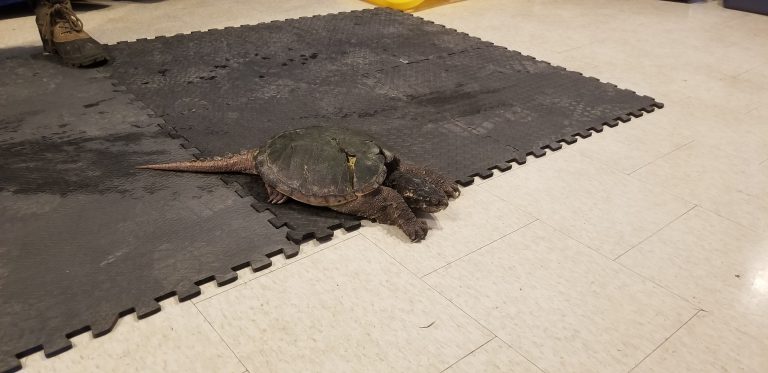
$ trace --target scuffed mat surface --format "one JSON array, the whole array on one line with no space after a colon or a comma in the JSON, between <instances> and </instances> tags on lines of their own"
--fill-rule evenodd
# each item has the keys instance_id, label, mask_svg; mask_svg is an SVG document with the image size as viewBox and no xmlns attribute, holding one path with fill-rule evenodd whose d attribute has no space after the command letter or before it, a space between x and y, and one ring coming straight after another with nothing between
<instances>
[{"instance_id":1,"label":"scuffed mat surface","mask_svg":"<svg viewBox=\"0 0 768 373\"><path fill-rule=\"evenodd\" d=\"M303 18L124 43L110 46L116 62L104 69L207 157L262 145L269 137L290 128L329 124L352 127L372 134L405 159L439 169L467 186L474 176L489 177L493 169L508 170L511 162L523 163L528 155L540 156L573 141L662 106L652 99L489 43L410 15L386 9L378 9ZM256 199L254 209L272 211L277 217L271 221L275 226L288 225L292 241L332 235L330 229L356 225L356 220L344 215L291 202L281 206L266 205L264 188L256 177L231 177Z\"/></svg>"},{"instance_id":2,"label":"scuffed mat surface","mask_svg":"<svg viewBox=\"0 0 768 373\"><path fill-rule=\"evenodd\" d=\"M192 151L181 148L179 139L172 139L129 95L119 91L98 72L72 69L45 60L13 59L0 61L0 219L0 372L18 370L19 358L42 349L49 356L70 348L68 338L90 330L98 337L109 332L119 317L134 312L141 318L159 311L158 300L173 296L185 300L198 295L201 282L214 281L221 284L236 280L235 270L249 265L259 270L270 264L268 257L280 253L295 255L298 249L286 239L285 229L276 229L267 221L273 215L256 213L250 206L251 198L242 198L215 176L139 171L133 167L149 162L192 158Z\"/></svg>"}]
</instances>

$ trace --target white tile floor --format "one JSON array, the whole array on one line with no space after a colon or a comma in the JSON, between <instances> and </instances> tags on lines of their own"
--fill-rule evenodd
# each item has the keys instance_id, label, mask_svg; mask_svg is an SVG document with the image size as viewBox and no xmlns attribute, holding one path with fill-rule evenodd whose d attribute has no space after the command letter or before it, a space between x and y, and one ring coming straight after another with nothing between
<instances>
[{"instance_id":1,"label":"white tile floor","mask_svg":"<svg viewBox=\"0 0 768 373\"><path fill-rule=\"evenodd\" d=\"M122 319L113 333L96 340L85 334L74 339L75 349L51 360L36 354L22 361L28 371L257 372L265 371L546 372L768 372L768 95L768 17L727 10L714 1L691 5L655 0L468 0L419 12L421 16L493 42L657 98L668 105L664 110L606 131L464 190L463 196L430 222L433 229L426 243L406 244L395 229L374 224L325 244L309 243L297 259L279 261L270 272L246 274L235 284L222 288L203 288L203 296L189 303L163 302L163 312L146 320ZM159 2L102 2L108 7L80 13L88 31L104 43L362 8L369 6L357 0L220 1L168 0ZM37 32L30 17L0 19L0 48L36 45Z\"/></svg>"}]
</instances>

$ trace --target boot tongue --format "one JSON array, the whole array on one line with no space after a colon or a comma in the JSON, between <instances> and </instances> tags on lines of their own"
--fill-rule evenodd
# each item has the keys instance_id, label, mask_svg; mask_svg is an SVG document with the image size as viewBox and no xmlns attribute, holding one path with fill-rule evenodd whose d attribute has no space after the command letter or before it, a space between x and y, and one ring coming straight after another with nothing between
<instances>
[{"instance_id":1,"label":"boot tongue","mask_svg":"<svg viewBox=\"0 0 768 373\"><path fill-rule=\"evenodd\" d=\"M70 31L78 32L83 30L83 23L70 7L60 4L55 4L52 11L52 16L56 25L58 30L60 24L64 24L67 25Z\"/></svg>"},{"instance_id":2,"label":"boot tongue","mask_svg":"<svg viewBox=\"0 0 768 373\"><path fill-rule=\"evenodd\" d=\"M87 38L90 36L81 30L83 30L83 23L70 7L65 4L60 4L58 3L53 5L51 12L51 21L53 24L53 39L57 42L63 42Z\"/></svg>"},{"instance_id":3,"label":"boot tongue","mask_svg":"<svg viewBox=\"0 0 768 373\"><path fill-rule=\"evenodd\" d=\"M90 37L87 33L74 29L71 24L64 20L56 20L54 26L53 34L53 38L55 42L63 42L75 40L88 38Z\"/></svg>"},{"instance_id":4,"label":"boot tongue","mask_svg":"<svg viewBox=\"0 0 768 373\"><path fill-rule=\"evenodd\" d=\"M74 33L76 32L69 23L64 20L60 19L56 19L54 29L57 34L67 34Z\"/></svg>"}]
</instances>

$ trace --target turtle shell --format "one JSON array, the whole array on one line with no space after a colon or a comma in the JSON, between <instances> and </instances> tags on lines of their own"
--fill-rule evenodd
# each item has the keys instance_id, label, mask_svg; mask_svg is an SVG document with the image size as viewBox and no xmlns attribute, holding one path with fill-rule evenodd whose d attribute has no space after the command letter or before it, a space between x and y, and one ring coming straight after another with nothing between
<instances>
[{"instance_id":1,"label":"turtle shell","mask_svg":"<svg viewBox=\"0 0 768 373\"><path fill-rule=\"evenodd\" d=\"M265 183L295 200L309 204L321 206L333 206L354 200L359 196L373 191L381 185L387 174L386 163L392 158L391 153L385 151L369 136L340 127L310 127L284 132L270 139L256 157L257 168Z\"/></svg>"}]
</instances>

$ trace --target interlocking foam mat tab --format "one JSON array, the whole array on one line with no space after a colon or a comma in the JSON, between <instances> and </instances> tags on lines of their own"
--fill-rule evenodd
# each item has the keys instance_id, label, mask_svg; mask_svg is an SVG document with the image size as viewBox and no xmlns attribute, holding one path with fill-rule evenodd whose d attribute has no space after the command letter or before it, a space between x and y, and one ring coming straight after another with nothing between
<instances>
[{"instance_id":1,"label":"interlocking foam mat tab","mask_svg":"<svg viewBox=\"0 0 768 373\"><path fill-rule=\"evenodd\" d=\"M546 148L555 150L582 137L663 106L653 99L555 66L404 13L382 8L303 18L122 43L110 47L116 63L104 69L146 104L205 157L260 146L270 137L287 129L316 125L348 126L371 134L407 160L439 169L467 186L475 176L490 177L493 169L508 170L511 162L523 163L528 155L543 156ZM231 177L257 200L253 205L258 211L270 210L277 216L270 221L276 226L288 225L291 240L331 236L331 229L355 225L355 218L293 202L278 206L265 204L265 191L257 177Z\"/></svg>"},{"instance_id":2,"label":"interlocking foam mat tab","mask_svg":"<svg viewBox=\"0 0 768 373\"><path fill-rule=\"evenodd\" d=\"M286 239L285 229L276 229L268 223L270 213L258 213L249 206L251 198L242 198L213 175L150 172L134 169L138 164L192 158L191 151L184 149L162 129L130 95L117 91L110 80L96 72L73 69L42 59L17 58L0 61L0 221L0 372L19 370L18 359L42 349L49 356L70 348L69 338L89 330L97 337L109 332L119 317L134 312L141 318L159 311L158 301L176 295L183 301L199 294L198 285L211 280L223 284L236 280L235 270L251 265L256 271L270 265L269 257L282 252L287 256L298 254L298 248Z\"/></svg>"}]
</instances>

